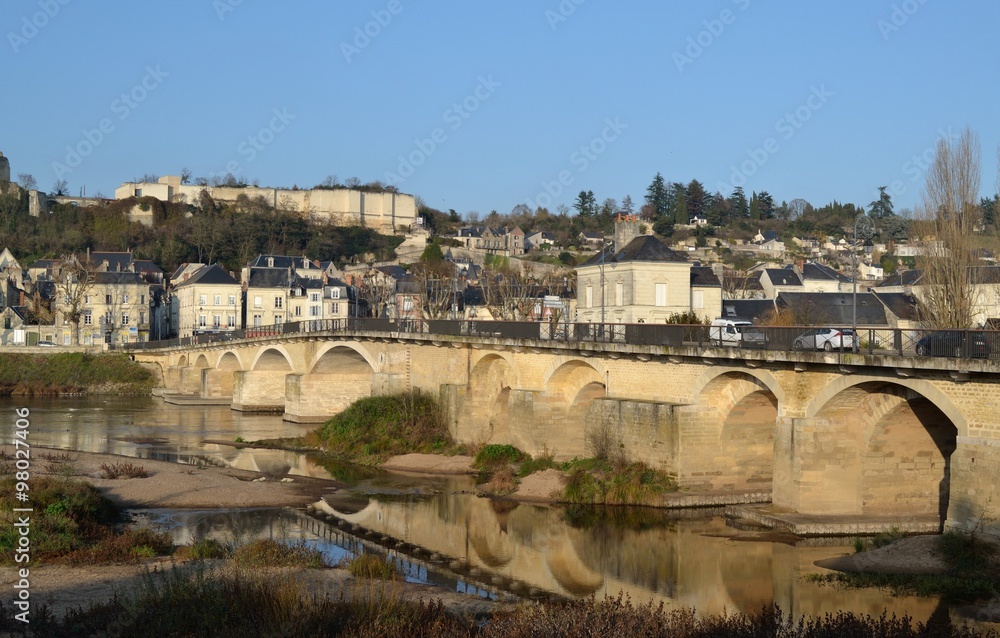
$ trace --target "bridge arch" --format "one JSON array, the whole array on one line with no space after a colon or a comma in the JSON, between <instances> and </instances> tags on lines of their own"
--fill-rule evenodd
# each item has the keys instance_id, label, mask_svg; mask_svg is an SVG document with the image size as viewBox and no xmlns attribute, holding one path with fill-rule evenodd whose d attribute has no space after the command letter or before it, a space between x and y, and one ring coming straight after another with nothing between
<instances>
[{"instance_id":1,"label":"bridge arch","mask_svg":"<svg viewBox=\"0 0 1000 638\"><path fill-rule=\"evenodd\" d=\"M765 389L773 395L781 406L785 400L785 392L783 387L769 371L759 369L726 367L712 367L703 373L692 386L692 402L697 402L702 395L706 387L720 377L730 378L734 373L755 379L763 389Z\"/></svg>"},{"instance_id":2,"label":"bridge arch","mask_svg":"<svg viewBox=\"0 0 1000 638\"><path fill-rule=\"evenodd\" d=\"M227 351L221 356L217 365L217 369L227 371L237 371L242 369L242 364L237 354L231 351Z\"/></svg>"},{"instance_id":3,"label":"bridge arch","mask_svg":"<svg viewBox=\"0 0 1000 638\"><path fill-rule=\"evenodd\" d=\"M822 408L834 397L840 393L852 387L872 383L885 383L907 388L931 402L951 421L958 430L958 436L968 436L968 424L966 418L945 393L939 389L930 381L922 379L891 379L880 377L845 375L835 379L814 396L812 400L807 406L805 416L809 418L815 417Z\"/></svg>"},{"instance_id":4,"label":"bridge arch","mask_svg":"<svg viewBox=\"0 0 1000 638\"><path fill-rule=\"evenodd\" d=\"M200 353L196 359L193 367L198 368L207 368L212 367L209 362L208 357L204 353Z\"/></svg>"},{"instance_id":5,"label":"bridge arch","mask_svg":"<svg viewBox=\"0 0 1000 638\"><path fill-rule=\"evenodd\" d=\"M726 490L770 490L773 478L775 461L775 442L780 402L780 386L768 384L773 380L768 373L753 374L746 369L730 369L703 375L696 386L692 404L681 410L688 418L682 420L679 447L682 454L678 461L682 466L691 465L693 470L684 473L690 486Z\"/></svg>"},{"instance_id":6,"label":"bridge arch","mask_svg":"<svg viewBox=\"0 0 1000 638\"><path fill-rule=\"evenodd\" d=\"M552 397L559 398L569 406L585 386L593 383L605 386L605 380L602 374L586 361L573 359L562 363L557 367L546 377L545 384L546 394Z\"/></svg>"},{"instance_id":7,"label":"bridge arch","mask_svg":"<svg viewBox=\"0 0 1000 638\"><path fill-rule=\"evenodd\" d=\"M489 441L504 443L523 444L512 439L510 419L510 400L512 389L518 387L516 368L507 358L497 353L490 353L480 359L473 368L470 374L469 391L472 398L470 415L472 423L472 427ZM460 439L467 438L459 434Z\"/></svg>"},{"instance_id":8,"label":"bridge arch","mask_svg":"<svg viewBox=\"0 0 1000 638\"><path fill-rule=\"evenodd\" d=\"M555 430L547 439L560 442L560 448L553 451L557 458L570 458L596 452L587 448L588 433L593 434L592 441L606 441L608 436L620 437L620 433L603 431L608 427L597 414L591 414L595 401L607 396L607 387L603 375L586 361L570 360L563 363L550 374L545 383L545 405L549 407L550 420Z\"/></svg>"},{"instance_id":9,"label":"bridge arch","mask_svg":"<svg viewBox=\"0 0 1000 638\"><path fill-rule=\"evenodd\" d=\"M932 384L892 379L859 379L849 383L839 380L831 384L841 389L830 397L828 392L821 393L810 406L812 431L800 449L800 460L805 468L821 477L815 490L823 495L810 494L808 487L798 498L808 507L822 507L829 511L865 515L888 515L936 518L943 525L950 500L951 458L964 425L955 423L947 411L951 402L939 403L941 397L930 398L910 386L933 388Z\"/></svg>"},{"instance_id":10,"label":"bridge arch","mask_svg":"<svg viewBox=\"0 0 1000 638\"><path fill-rule=\"evenodd\" d=\"M188 358L187 356L182 354L178 359L177 362L177 366L180 367L187 367L188 363Z\"/></svg>"},{"instance_id":11,"label":"bridge arch","mask_svg":"<svg viewBox=\"0 0 1000 638\"><path fill-rule=\"evenodd\" d=\"M342 343L325 344L320 350L314 360L309 366L309 374L368 373L377 372L377 365L373 357L363 349L354 345L349 345Z\"/></svg>"},{"instance_id":12,"label":"bridge arch","mask_svg":"<svg viewBox=\"0 0 1000 638\"><path fill-rule=\"evenodd\" d=\"M260 350L255 357L250 367L251 371L284 372L291 372L294 368L291 357L283 346L269 346Z\"/></svg>"}]
</instances>

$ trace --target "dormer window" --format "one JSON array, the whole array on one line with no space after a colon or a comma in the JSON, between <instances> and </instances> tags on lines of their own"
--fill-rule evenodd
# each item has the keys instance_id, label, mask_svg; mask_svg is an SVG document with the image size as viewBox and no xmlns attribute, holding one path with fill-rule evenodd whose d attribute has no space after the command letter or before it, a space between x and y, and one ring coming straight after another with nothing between
<instances>
[{"instance_id":1,"label":"dormer window","mask_svg":"<svg viewBox=\"0 0 1000 638\"><path fill-rule=\"evenodd\" d=\"M273 267L274 265L274 258L272 257L268 257L267 259L267 263L268 267Z\"/></svg>"}]
</instances>

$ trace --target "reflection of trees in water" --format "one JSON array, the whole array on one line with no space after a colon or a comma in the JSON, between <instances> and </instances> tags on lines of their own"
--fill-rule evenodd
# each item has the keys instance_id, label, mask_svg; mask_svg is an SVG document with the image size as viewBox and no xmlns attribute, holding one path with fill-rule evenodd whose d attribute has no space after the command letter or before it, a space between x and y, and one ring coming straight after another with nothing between
<instances>
[{"instance_id":1,"label":"reflection of trees in water","mask_svg":"<svg viewBox=\"0 0 1000 638\"><path fill-rule=\"evenodd\" d=\"M283 538L287 536L290 528L296 522L293 514L281 509L210 512L201 514L194 520L185 521L184 526L188 528L195 539L210 538L223 539L237 544L241 544L260 537Z\"/></svg>"},{"instance_id":2,"label":"reflection of trees in water","mask_svg":"<svg viewBox=\"0 0 1000 638\"><path fill-rule=\"evenodd\" d=\"M639 531L647 529L665 528L670 529L676 528L677 522L676 514L667 510L644 507L612 507L588 505L570 505L563 510L566 521L571 527L586 530L596 527L606 527Z\"/></svg>"}]
</instances>

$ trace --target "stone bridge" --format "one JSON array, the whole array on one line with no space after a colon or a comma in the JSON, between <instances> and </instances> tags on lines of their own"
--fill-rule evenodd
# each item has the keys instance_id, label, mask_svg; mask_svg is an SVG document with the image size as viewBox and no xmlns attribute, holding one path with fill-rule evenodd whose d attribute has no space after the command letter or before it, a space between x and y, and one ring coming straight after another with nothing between
<instances>
[{"instance_id":1,"label":"stone bridge","mask_svg":"<svg viewBox=\"0 0 1000 638\"><path fill-rule=\"evenodd\" d=\"M1000 366L997 362L857 354L763 351L723 348L559 341L379 332L329 332L278 335L209 344L135 351L134 359L159 367L168 390L229 402L234 410L282 413L289 422L322 422L360 397L416 390L428 391L442 400L454 438L466 443L509 443L534 455L552 453L557 460L593 455L592 442L603 439L621 447L626 456L674 474L684 490L724 495L771 491L773 512L797 515L813 521L889 520L905 529L929 531L939 528L978 529L1000 536L994 492L1000 471Z\"/></svg>"}]
</instances>

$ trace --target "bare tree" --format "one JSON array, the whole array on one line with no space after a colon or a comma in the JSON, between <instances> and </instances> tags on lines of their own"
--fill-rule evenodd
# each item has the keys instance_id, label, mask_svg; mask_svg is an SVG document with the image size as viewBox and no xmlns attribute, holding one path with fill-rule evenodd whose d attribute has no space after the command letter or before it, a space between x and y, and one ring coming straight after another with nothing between
<instances>
[{"instance_id":1,"label":"bare tree","mask_svg":"<svg viewBox=\"0 0 1000 638\"><path fill-rule=\"evenodd\" d=\"M938 142L936 154L927 174L923 202L923 219L917 225L925 239L927 250L918 260L918 266L923 270L921 318L929 326L935 328L973 328L982 290L977 281L977 240L974 234L981 230L981 211L978 205L981 177L981 151L978 136L967 128L957 141L943 139Z\"/></svg>"},{"instance_id":2,"label":"bare tree","mask_svg":"<svg viewBox=\"0 0 1000 638\"><path fill-rule=\"evenodd\" d=\"M19 173L17 177L18 177L18 182L21 187L26 190L35 190L37 187L37 181L31 174L27 173Z\"/></svg>"},{"instance_id":3,"label":"bare tree","mask_svg":"<svg viewBox=\"0 0 1000 638\"><path fill-rule=\"evenodd\" d=\"M89 260L80 261L75 255L63 259L56 277L57 306L60 310L65 320L72 324L72 345L79 345L80 322L90 295L94 288L96 277L96 270Z\"/></svg>"},{"instance_id":4,"label":"bare tree","mask_svg":"<svg viewBox=\"0 0 1000 638\"><path fill-rule=\"evenodd\" d=\"M535 289L539 285L533 266L527 262L521 270L511 267L507 259L497 259L484 273L482 284L484 304L495 320L525 320L531 315L538 300L534 295Z\"/></svg>"},{"instance_id":5,"label":"bare tree","mask_svg":"<svg viewBox=\"0 0 1000 638\"><path fill-rule=\"evenodd\" d=\"M446 318L456 302L460 293L454 264L444 260L437 261L427 260L414 265L411 272L419 284L422 298L422 314L425 319L439 319Z\"/></svg>"},{"instance_id":6,"label":"bare tree","mask_svg":"<svg viewBox=\"0 0 1000 638\"><path fill-rule=\"evenodd\" d=\"M67 180L63 179L58 179L53 185L52 190L53 190L52 194L56 196L64 196L68 194L68 188L69 188Z\"/></svg>"},{"instance_id":7,"label":"bare tree","mask_svg":"<svg viewBox=\"0 0 1000 638\"><path fill-rule=\"evenodd\" d=\"M390 306L395 293L395 285L389 276L370 266L369 269L360 280L359 295L368 305L374 317L383 317Z\"/></svg>"},{"instance_id":8,"label":"bare tree","mask_svg":"<svg viewBox=\"0 0 1000 638\"><path fill-rule=\"evenodd\" d=\"M731 269L727 269L723 271L722 283L722 290L723 298L729 300L742 300L759 298L763 295L758 280L753 274L745 270Z\"/></svg>"}]
</instances>

